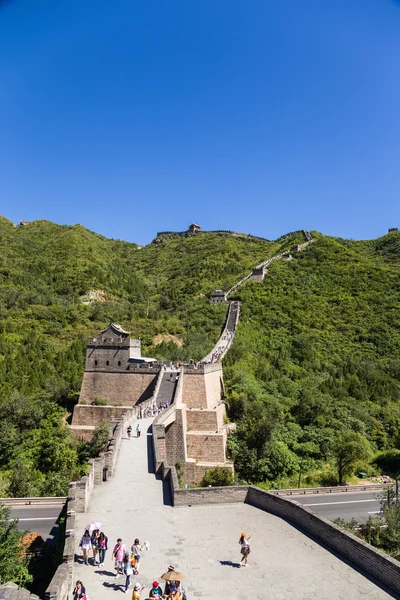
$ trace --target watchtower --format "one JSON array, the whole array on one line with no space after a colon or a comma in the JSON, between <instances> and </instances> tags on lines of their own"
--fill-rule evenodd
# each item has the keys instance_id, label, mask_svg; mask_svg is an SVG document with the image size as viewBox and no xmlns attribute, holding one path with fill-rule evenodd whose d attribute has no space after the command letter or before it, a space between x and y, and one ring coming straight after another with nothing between
<instances>
[{"instance_id":1,"label":"watchtower","mask_svg":"<svg viewBox=\"0 0 400 600\"><path fill-rule=\"evenodd\" d=\"M100 332L98 336L94 338L89 338L87 346L86 363L85 370L108 371L126 371L131 362L141 358L141 340L129 338L129 332L125 331L119 324L110 323L110 325Z\"/></svg>"}]
</instances>

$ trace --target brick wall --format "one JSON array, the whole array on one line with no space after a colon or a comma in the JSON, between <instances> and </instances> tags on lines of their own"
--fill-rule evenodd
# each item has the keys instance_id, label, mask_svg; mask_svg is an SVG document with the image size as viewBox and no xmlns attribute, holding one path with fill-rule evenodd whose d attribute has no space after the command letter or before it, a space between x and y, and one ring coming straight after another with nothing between
<instances>
[{"instance_id":1,"label":"brick wall","mask_svg":"<svg viewBox=\"0 0 400 600\"><path fill-rule=\"evenodd\" d=\"M245 501L248 488L247 486L231 486L227 487L200 488L184 489L178 489L174 491L174 506L197 505L211 504L242 503Z\"/></svg>"},{"instance_id":2,"label":"brick wall","mask_svg":"<svg viewBox=\"0 0 400 600\"><path fill-rule=\"evenodd\" d=\"M98 426L118 418L122 416L131 406L124 407L120 406L96 406L79 404L74 407L72 426Z\"/></svg>"},{"instance_id":3,"label":"brick wall","mask_svg":"<svg viewBox=\"0 0 400 600\"><path fill-rule=\"evenodd\" d=\"M187 432L186 436L187 448L187 454L188 458L193 458L200 462L225 462L225 444L226 436L225 432L221 433L210 433L202 434Z\"/></svg>"},{"instance_id":4,"label":"brick wall","mask_svg":"<svg viewBox=\"0 0 400 600\"><path fill-rule=\"evenodd\" d=\"M158 372L150 373L123 372L123 373L100 372L84 371L79 403L87 402L91 403L95 397L106 397L110 405L119 406L130 406L150 398L153 392L158 374Z\"/></svg>"},{"instance_id":5,"label":"brick wall","mask_svg":"<svg viewBox=\"0 0 400 600\"><path fill-rule=\"evenodd\" d=\"M187 427L188 431L218 431L218 418L217 411L213 410L190 409L186 412L187 422Z\"/></svg>"},{"instance_id":6,"label":"brick wall","mask_svg":"<svg viewBox=\"0 0 400 600\"><path fill-rule=\"evenodd\" d=\"M175 420L165 428L165 438L166 456L169 464L174 465L177 463L181 463L185 462L185 438L183 426L183 409L175 409Z\"/></svg>"},{"instance_id":7,"label":"brick wall","mask_svg":"<svg viewBox=\"0 0 400 600\"><path fill-rule=\"evenodd\" d=\"M182 402L186 404L188 408L207 408L207 398L204 374L201 371L197 374L191 374L183 373Z\"/></svg>"}]
</instances>

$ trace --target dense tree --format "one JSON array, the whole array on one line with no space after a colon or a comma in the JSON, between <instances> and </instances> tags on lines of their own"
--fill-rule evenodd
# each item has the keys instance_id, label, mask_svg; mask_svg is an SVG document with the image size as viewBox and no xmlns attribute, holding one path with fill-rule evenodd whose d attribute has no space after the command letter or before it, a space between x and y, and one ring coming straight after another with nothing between
<instances>
[{"instance_id":1,"label":"dense tree","mask_svg":"<svg viewBox=\"0 0 400 600\"><path fill-rule=\"evenodd\" d=\"M28 562L22 542L23 533L19 532L16 520L10 520L10 508L4 505L0 505L0 581L5 582L12 581L22 586L30 582L32 578L29 573L28 566Z\"/></svg>"}]
</instances>

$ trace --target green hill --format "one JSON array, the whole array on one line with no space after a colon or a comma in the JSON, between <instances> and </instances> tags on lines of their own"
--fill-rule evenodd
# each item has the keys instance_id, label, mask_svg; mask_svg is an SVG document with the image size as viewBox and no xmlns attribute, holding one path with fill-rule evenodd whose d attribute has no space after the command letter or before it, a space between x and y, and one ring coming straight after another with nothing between
<instances>
[{"instance_id":1,"label":"green hill","mask_svg":"<svg viewBox=\"0 0 400 600\"><path fill-rule=\"evenodd\" d=\"M0 494L26 495L60 493L68 480L79 472L82 458L63 421L78 393L83 370L86 339L114 320L142 339L142 354L165 359L201 359L214 344L224 322L226 307L209 305L209 293L217 288L228 289L257 263L305 240L300 231L273 242L221 233L203 233L190 236L162 236L161 241L144 247L100 236L80 226L60 226L43 220L16 227L4 218L0 223ZM273 263L263 284L249 282L236 295L242 302L242 318L235 343L224 364L231 418L238 421L238 432L229 440L240 477L253 481L288 482L298 471L300 458L305 471L323 478L338 433L349 428L367 438L373 450L397 445L400 425L398 407L400 370L399 347L399 288L400 234L394 232L378 240L358 242L325 237L318 234L312 245L292 260ZM180 339L182 347L166 341L153 345L161 339Z\"/></svg>"}]
</instances>

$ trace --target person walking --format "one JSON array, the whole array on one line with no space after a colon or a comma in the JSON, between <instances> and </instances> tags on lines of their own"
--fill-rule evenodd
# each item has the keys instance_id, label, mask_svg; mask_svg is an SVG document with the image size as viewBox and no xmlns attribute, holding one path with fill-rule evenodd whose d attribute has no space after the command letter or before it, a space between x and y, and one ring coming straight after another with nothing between
<instances>
[{"instance_id":1,"label":"person walking","mask_svg":"<svg viewBox=\"0 0 400 600\"><path fill-rule=\"evenodd\" d=\"M133 569L131 563L129 559L129 552L126 552L124 557L123 562L124 573L126 577L125 586L125 593L127 593L130 584L130 580L131 576L133 573Z\"/></svg>"},{"instance_id":2,"label":"person walking","mask_svg":"<svg viewBox=\"0 0 400 600\"><path fill-rule=\"evenodd\" d=\"M99 544L98 540L99 536L99 530L94 530L92 533L91 539L91 543L93 556L93 565L96 565L96 561L98 554L98 550Z\"/></svg>"},{"instance_id":3,"label":"person walking","mask_svg":"<svg viewBox=\"0 0 400 600\"><path fill-rule=\"evenodd\" d=\"M84 561L84 564L88 565L89 552L91 548L91 537L88 530L85 530L84 534L82 537L79 545L82 549Z\"/></svg>"},{"instance_id":4,"label":"person walking","mask_svg":"<svg viewBox=\"0 0 400 600\"><path fill-rule=\"evenodd\" d=\"M136 429L136 437L139 438L141 434L141 428L140 424L137 424Z\"/></svg>"},{"instance_id":5,"label":"person walking","mask_svg":"<svg viewBox=\"0 0 400 600\"><path fill-rule=\"evenodd\" d=\"M136 571L136 574L140 574L139 573L140 560L142 552L142 547L139 541L140 540L136 538L133 545L132 546L131 550L134 557L135 562L134 566Z\"/></svg>"},{"instance_id":6,"label":"person walking","mask_svg":"<svg viewBox=\"0 0 400 600\"><path fill-rule=\"evenodd\" d=\"M127 429L127 433L129 441L131 438L132 428L130 424Z\"/></svg>"},{"instance_id":7,"label":"person walking","mask_svg":"<svg viewBox=\"0 0 400 600\"><path fill-rule=\"evenodd\" d=\"M86 600L86 591L84 586L83 585L82 581L78 580L73 591L73 600Z\"/></svg>"},{"instance_id":8,"label":"person walking","mask_svg":"<svg viewBox=\"0 0 400 600\"><path fill-rule=\"evenodd\" d=\"M104 566L105 555L107 550L108 550L108 537L102 532L100 532L98 540L99 547L98 545L100 567L101 566Z\"/></svg>"},{"instance_id":9,"label":"person walking","mask_svg":"<svg viewBox=\"0 0 400 600\"><path fill-rule=\"evenodd\" d=\"M248 565L248 557L250 553L250 544L251 536L246 537L246 533L242 532L239 541L240 546L241 544L241 551L242 557L240 563L241 566L247 567ZM244 564L241 563L243 562Z\"/></svg>"},{"instance_id":10,"label":"person walking","mask_svg":"<svg viewBox=\"0 0 400 600\"><path fill-rule=\"evenodd\" d=\"M115 560L116 579L117 577L118 579L119 574L123 572L123 560L126 553L126 548L124 544L123 543L121 538L118 538L117 543L114 547L112 555Z\"/></svg>"}]
</instances>

